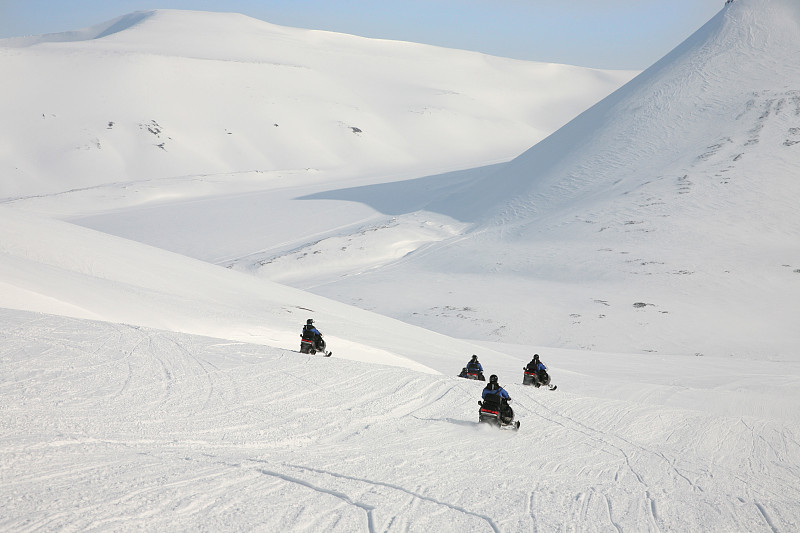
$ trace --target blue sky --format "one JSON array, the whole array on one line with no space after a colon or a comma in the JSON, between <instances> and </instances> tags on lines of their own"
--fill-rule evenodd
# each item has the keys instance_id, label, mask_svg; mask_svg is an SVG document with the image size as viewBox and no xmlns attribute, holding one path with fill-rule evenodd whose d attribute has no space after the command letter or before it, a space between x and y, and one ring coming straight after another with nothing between
<instances>
[{"instance_id":1,"label":"blue sky","mask_svg":"<svg viewBox=\"0 0 800 533\"><path fill-rule=\"evenodd\" d=\"M644 69L662 57L704 24L724 7L724 0L154 0L0 0L0 38L75 30L96 24L134 11L164 8L238 12L279 25L328 30L370 37L410 41L477 51L500 56L601 68Z\"/></svg>"}]
</instances>

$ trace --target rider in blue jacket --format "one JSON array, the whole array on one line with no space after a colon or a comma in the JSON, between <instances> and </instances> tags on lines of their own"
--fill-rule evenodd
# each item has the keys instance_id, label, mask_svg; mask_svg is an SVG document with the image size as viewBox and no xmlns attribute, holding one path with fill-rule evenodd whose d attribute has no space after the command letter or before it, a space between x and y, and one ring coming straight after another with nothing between
<instances>
[{"instance_id":1,"label":"rider in blue jacket","mask_svg":"<svg viewBox=\"0 0 800 533\"><path fill-rule=\"evenodd\" d=\"M483 371L482 365L479 363L477 355L472 355L472 359L468 362L466 367L468 372L477 372L482 373Z\"/></svg>"},{"instance_id":2,"label":"rider in blue jacket","mask_svg":"<svg viewBox=\"0 0 800 533\"><path fill-rule=\"evenodd\" d=\"M319 351L324 351L325 346L322 337L322 335L319 331L313 324L314 323L313 319L308 319L306 325L304 325L301 335L302 338L312 341L314 344L314 348Z\"/></svg>"},{"instance_id":3,"label":"rider in blue jacket","mask_svg":"<svg viewBox=\"0 0 800 533\"><path fill-rule=\"evenodd\" d=\"M534 354L533 358L528 364L526 369L530 372L534 372L538 373L542 371L546 371L546 367L540 360L538 354Z\"/></svg>"},{"instance_id":4,"label":"rider in blue jacket","mask_svg":"<svg viewBox=\"0 0 800 533\"><path fill-rule=\"evenodd\" d=\"M482 396L483 399L486 399L487 395L499 395L501 399L508 401L510 397L506 390L501 387L498 382L498 377L495 375L491 375L490 380L486 387L483 389Z\"/></svg>"},{"instance_id":5,"label":"rider in blue jacket","mask_svg":"<svg viewBox=\"0 0 800 533\"><path fill-rule=\"evenodd\" d=\"M496 375L491 375L489 382L482 392L482 398L486 401L487 396L496 395L500 397L501 401L501 405L500 409L502 418L504 419L504 423L510 423L513 418L513 411L508 403L511 399L507 391L500 386Z\"/></svg>"},{"instance_id":6,"label":"rider in blue jacket","mask_svg":"<svg viewBox=\"0 0 800 533\"><path fill-rule=\"evenodd\" d=\"M536 381L534 384L537 388L543 385L548 385L550 381L546 366L540 361L538 354L534 354L533 358L526 367L526 371L535 373L536 377Z\"/></svg>"}]
</instances>

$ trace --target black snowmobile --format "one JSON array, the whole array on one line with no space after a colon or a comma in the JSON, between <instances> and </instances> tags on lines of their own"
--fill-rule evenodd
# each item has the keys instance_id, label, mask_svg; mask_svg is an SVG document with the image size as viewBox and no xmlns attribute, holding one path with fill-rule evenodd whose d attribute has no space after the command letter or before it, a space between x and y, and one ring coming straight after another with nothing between
<instances>
[{"instance_id":1,"label":"black snowmobile","mask_svg":"<svg viewBox=\"0 0 800 533\"><path fill-rule=\"evenodd\" d=\"M555 385L551 385L551 380L549 375L545 370L538 373L529 370L525 367L523 367L524 372L523 381L523 385L531 385L537 388L544 386L550 390L554 390L558 387Z\"/></svg>"},{"instance_id":2,"label":"black snowmobile","mask_svg":"<svg viewBox=\"0 0 800 533\"><path fill-rule=\"evenodd\" d=\"M482 372L478 371L469 371L465 367L459 375L461 377L467 379L482 381L486 381L486 380Z\"/></svg>"},{"instance_id":3,"label":"black snowmobile","mask_svg":"<svg viewBox=\"0 0 800 533\"><path fill-rule=\"evenodd\" d=\"M486 423L501 428L507 428L515 430L519 429L520 425L520 421L514 421L514 414L510 405L497 394L490 394L482 401L478 401L479 408L479 423Z\"/></svg>"},{"instance_id":4,"label":"black snowmobile","mask_svg":"<svg viewBox=\"0 0 800 533\"><path fill-rule=\"evenodd\" d=\"M325 357L331 357L332 352L326 352L326 344L320 333L316 338L306 335L301 335L300 353L315 355L318 351L323 353Z\"/></svg>"}]
</instances>

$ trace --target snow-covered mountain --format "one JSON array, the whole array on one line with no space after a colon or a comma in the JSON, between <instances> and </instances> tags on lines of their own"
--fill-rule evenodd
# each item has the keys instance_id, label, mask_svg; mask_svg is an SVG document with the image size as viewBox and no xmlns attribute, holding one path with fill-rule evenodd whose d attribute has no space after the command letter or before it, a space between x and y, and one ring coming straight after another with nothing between
<instances>
[{"instance_id":1,"label":"snow-covered mountain","mask_svg":"<svg viewBox=\"0 0 800 533\"><path fill-rule=\"evenodd\" d=\"M159 10L131 14L83 31L37 37L0 40L0 60L5 80L0 89L0 114L5 118L0 140L4 149L0 169L6 177L0 185L0 198L56 192L108 183L214 173L318 170L380 174L416 170L424 160L426 169L474 166L493 159L509 159L548 134L632 77L633 73L511 60L458 50L277 26L237 14Z\"/></svg>"},{"instance_id":2,"label":"snow-covered mountain","mask_svg":"<svg viewBox=\"0 0 800 533\"><path fill-rule=\"evenodd\" d=\"M83 31L0 41L0 198L0 531L74 530L443 531L748 531L795 531L800 525L800 338L796 328L800 275L797 203L800 8L791 0L736 0L674 52L595 106L584 110L633 74L534 64L439 48L279 27L237 15L173 11L138 12ZM510 392L521 430L504 433L477 426L477 403L483 384L454 377L473 352ZM300 326L311 316L321 328L335 356L324 358L297 354ZM552 392L521 386L522 368L534 352L540 353L559 389Z\"/></svg>"},{"instance_id":3,"label":"snow-covered mountain","mask_svg":"<svg viewBox=\"0 0 800 533\"><path fill-rule=\"evenodd\" d=\"M259 194L180 203L188 188L160 181L157 192L138 191L144 208L80 218L81 224L218 264L250 272L428 328L466 338L511 341L524 337L543 345L611 351L675 353L778 358L793 354L800 341L796 326L800 230L796 206L798 53L796 7L790 2L746 2L728 3L714 19L656 65L509 163L423 177L421 171L376 176L356 171L323 187L284 173L258 182ZM321 171L311 179L327 182L330 174ZM174 199L168 206L153 205L153 200ZM407 288L398 296L393 289L400 282Z\"/></svg>"},{"instance_id":4,"label":"snow-covered mountain","mask_svg":"<svg viewBox=\"0 0 800 533\"><path fill-rule=\"evenodd\" d=\"M306 241L318 232L378 219L363 209L327 209L305 217L292 198L354 181L379 182L441 168L463 168L471 162L508 159L516 146L549 132L633 74L526 62L428 46L281 27L235 14L160 10L133 14L78 32L0 41L0 58L9 81L0 88L0 105L7 122L3 130L2 189L9 212L2 227L6 285L0 305L262 342L276 324L263 313L280 315L306 297L298 294L269 306L228 296L230 320L185 299L188 293L205 299L222 282L186 274L194 268L154 252L153 260L138 247L52 220L105 213L116 225L100 229L205 260L204 251L211 250L215 259L234 259L272 242ZM285 322L284 343L292 347L297 320ZM152 211L130 225L124 217L141 214L132 206ZM155 293L165 313L149 313ZM186 208L204 211L202 218L178 214ZM126 296L127 306L108 297L107 290ZM162 206L171 211L166 222L154 213ZM351 320L360 313L354 310L337 313ZM348 356L359 358L360 350L352 349ZM438 239L443 229L428 232ZM375 261L370 253L360 261Z\"/></svg>"},{"instance_id":5,"label":"snow-covered mountain","mask_svg":"<svg viewBox=\"0 0 800 533\"><path fill-rule=\"evenodd\" d=\"M732 2L687 41L641 75L508 164L492 170L454 194L439 195L434 201L410 206L405 213L424 208L474 225L473 229L383 269L344 279L314 280L314 291L344 301L355 301L410 322L472 338L529 339L542 344L591 349L747 356L760 359L794 357L800 344L800 209L800 29L796 2L777 0ZM409 280L410 288L399 301L386 302L384 289L400 279ZM318 198L349 198L360 202L365 195L358 190L321 194ZM263 268L276 280L287 263L274 261Z\"/></svg>"}]
</instances>

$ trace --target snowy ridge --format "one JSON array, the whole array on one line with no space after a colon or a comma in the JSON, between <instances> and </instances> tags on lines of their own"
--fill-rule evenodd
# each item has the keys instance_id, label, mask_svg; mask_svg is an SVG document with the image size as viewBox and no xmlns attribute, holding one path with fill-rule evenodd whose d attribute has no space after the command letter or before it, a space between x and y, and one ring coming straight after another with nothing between
<instances>
[{"instance_id":1,"label":"snowy ridge","mask_svg":"<svg viewBox=\"0 0 800 533\"><path fill-rule=\"evenodd\" d=\"M711 150L721 141L740 138L740 158L793 157L771 145L763 152L757 144L765 119L778 120L780 124L768 124L785 135L792 135L800 77L797 8L791 1L752 0L730 4L684 43L622 88L519 157L502 172L507 191L530 190L513 198L517 219L532 215L523 206L545 204L535 201L536 195L544 195L549 209L573 202L582 195L594 195L625 181L647 182L655 173L683 166L696 166L714 153L697 154L697 149ZM782 99L786 107L783 117L772 118L767 102ZM781 142L791 143L792 139L784 137ZM781 182L778 189L790 184Z\"/></svg>"},{"instance_id":2,"label":"snowy ridge","mask_svg":"<svg viewBox=\"0 0 800 533\"><path fill-rule=\"evenodd\" d=\"M12 212L4 213L5 224L0 229L0 271L4 280L3 302L6 307L35 311L48 308L53 313L79 318L97 319L211 336L298 350L300 328L307 318L316 318L331 348L338 351L341 358L402 366L425 372L451 372L453 360L478 349L474 345L288 287L157 249L58 221ZM496 352L499 361L509 357Z\"/></svg>"},{"instance_id":3,"label":"snowy ridge","mask_svg":"<svg viewBox=\"0 0 800 533\"><path fill-rule=\"evenodd\" d=\"M144 11L127 14L104 23L81 30L14 38L0 39L0 44L9 47L27 47L45 43L58 43L82 41L100 39L131 28L141 23L154 15L155 11Z\"/></svg>"},{"instance_id":4,"label":"snowy ridge","mask_svg":"<svg viewBox=\"0 0 800 533\"><path fill-rule=\"evenodd\" d=\"M0 167L6 177L0 185L0 198L35 195L121 182L199 175L317 169L352 174L380 174L460 168L513 157L628 80L635 74L512 60L457 50L277 26L238 14L160 10L132 14L78 33L24 41L0 40L0 65L7 81L0 89L0 110L6 121L0 140L5 148Z\"/></svg>"}]
</instances>

